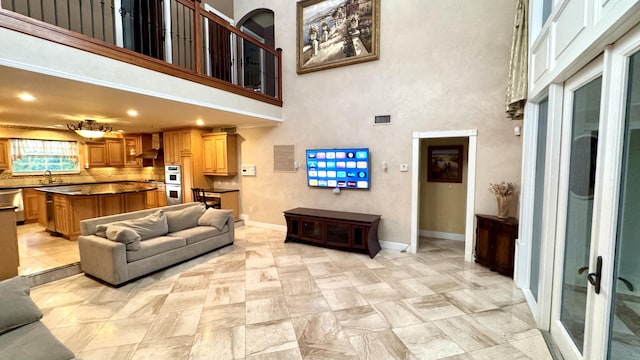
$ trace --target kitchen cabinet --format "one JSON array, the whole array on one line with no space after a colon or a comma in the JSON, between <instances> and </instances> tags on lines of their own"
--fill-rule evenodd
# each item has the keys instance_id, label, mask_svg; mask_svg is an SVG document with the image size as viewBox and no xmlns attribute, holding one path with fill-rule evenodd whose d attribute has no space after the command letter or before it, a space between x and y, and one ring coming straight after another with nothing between
<instances>
[{"instance_id":1,"label":"kitchen cabinet","mask_svg":"<svg viewBox=\"0 0 640 360\"><path fill-rule=\"evenodd\" d=\"M47 216L46 197L45 193L36 191L37 192L38 210L38 225L44 228L47 228Z\"/></svg>"},{"instance_id":2,"label":"kitchen cabinet","mask_svg":"<svg viewBox=\"0 0 640 360\"><path fill-rule=\"evenodd\" d=\"M119 167L124 166L125 161L124 156L124 144L122 139L107 139L103 142L86 142L88 162L89 167Z\"/></svg>"},{"instance_id":3,"label":"kitchen cabinet","mask_svg":"<svg viewBox=\"0 0 640 360\"><path fill-rule=\"evenodd\" d=\"M14 208L12 207L4 207L0 209L0 227L2 230L2 236L0 236L0 280L8 279L18 275L18 268L20 264L18 243L17 238L16 218Z\"/></svg>"},{"instance_id":4,"label":"kitchen cabinet","mask_svg":"<svg viewBox=\"0 0 640 360\"><path fill-rule=\"evenodd\" d=\"M190 154L191 150L191 130L188 129L184 130L164 131L164 157L165 165L181 165L181 157Z\"/></svg>"},{"instance_id":5,"label":"kitchen cabinet","mask_svg":"<svg viewBox=\"0 0 640 360\"><path fill-rule=\"evenodd\" d=\"M164 140L164 159L165 165L177 165L181 166L182 181L181 187L183 198L183 202L192 202L193 198L191 190L192 187L199 187L204 188L208 186L203 169L203 152L202 148L203 144L203 134L211 131L210 129L196 128L183 128L175 129L163 130Z\"/></svg>"},{"instance_id":6,"label":"kitchen cabinet","mask_svg":"<svg viewBox=\"0 0 640 360\"><path fill-rule=\"evenodd\" d=\"M8 139L0 139L0 169L8 169L10 164L9 161L9 144Z\"/></svg>"},{"instance_id":7,"label":"kitchen cabinet","mask_svg":"<svg viewBox=\"0 0 640 360\"><path fill-rule=\"evenodd\" d=\"M130 212L135 211L142 210L146 209L146 192L139 192L137 193L133 193L125 194L124 198L125 198L125 212Z\"/></svg>"},{"instance_id":8,"label":"kitchen cabinet","mask_svg":"<svg viewBox=\"0 0 640 360\"><path fill-rule=\"evenodd\" d=\"M38 193L35 189L25 188L22 191L24 207L24 211L25 223L30 223L38 221L38 214L39 214L38 210L39 206Z\"/></svg>"},{"instance_id":9,"label":"kitchen cabinet","mask_svg":"<svg viewBox=\"0 0 640 360\"><path fill-rule=\"evenodd\" d=\"M124 137L124 167L142 167L142 158L136 157L141 154L143 150L142 147L142 136L138 135L128 135Z\"/></svg>"},{"instance_id":10,"label":"kitchen cabinet","mask_svg":"<svg viewBox=\"0 0 640 360\"><path fill-rule=\"evenodd\" d=\"M237 134L221 133L210 133L203 135L203 173L206 175L228 176L237 174L238 163L237 152Z\"/></svg>"},{"instance_id":11,"label":"kitchen cabinet","mask_svg":"<svg viewBox=\"0 0 640 360\"><path fill-rule=\"evenodd\" d=\"M124 199L123 194L112 194L108 195L102 195L99 197L99 201L100 215L105 216L112 215L122 213L125 207L124 204Z\"/></svg>"},{"instance_id":12,"label":"kitchen cabinet","mask_svg":"<svg viewBox=\"0 0 640 360\"><path fill-rule=\"evenodd\" d=\"M495 216L487 215L476 215L477 220L475 261L480 264L488 267L493 271L512 277L513 276L514 262L515 242L518 235L518 223L515 218L501 219Z\"/></svg>"},{"instance_id":13,"label":"kitchen cabinet","mask_svg":"<svg viewBox=\"0 0 640 360\"><path fill-rule=\"evenodd\" d=\"M146 204L147 208L154 208L168 205L167 204L166 188L164 184L157 184L158 187L156 191L148 191L146 194Z\"/></svg>"},{"instance_id":14,"label":"kitchen cabinet","mask_svg":"<svg viewBox=\"0 0 640 360\"><path fill-rule=\"evenodd\" d=\"M69 204L66 196L59 195L55 194L54 197L54 213L55 225L56 231L62 234L69 234L70 230L69 222L71 221L69 209Z\"/></svg>"}]
</instances>

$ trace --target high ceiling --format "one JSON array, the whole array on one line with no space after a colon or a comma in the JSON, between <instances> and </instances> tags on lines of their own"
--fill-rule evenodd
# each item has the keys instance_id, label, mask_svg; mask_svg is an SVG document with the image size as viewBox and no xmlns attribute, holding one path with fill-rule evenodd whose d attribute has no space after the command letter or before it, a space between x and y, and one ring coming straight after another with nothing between
<instances>
[{"instance_id":1,"label":"high ceiling","mask_svg":"<svg viewBox=\"0 0 640 360\"><path fill-rule=\"evenodd\" d=\"M162 129L183 126L195 126L198 119L202 120L204 127L247 127L274 126L274 121L232 112L169 100L52 76L4 66L0 66L0 124L44 128L66 128L67 123L80 121L86 119L93 119L112 126L114 130L122 130L126 132L156 132ZM28 102L20 100L17 96L24 91L34 96L36 100ZM130 110L136 110L139 115L132 117L126 113Z\"/></svg>"}]
</instances>

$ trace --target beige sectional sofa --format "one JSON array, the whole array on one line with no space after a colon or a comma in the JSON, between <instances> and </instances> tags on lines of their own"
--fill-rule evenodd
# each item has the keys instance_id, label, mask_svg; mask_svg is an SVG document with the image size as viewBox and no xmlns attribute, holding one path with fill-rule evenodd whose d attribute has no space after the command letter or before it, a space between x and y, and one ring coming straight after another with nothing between
<instances>
[{"instance_id":1,"label":"beige sectional sofa","mask_svg":"<svg viewBox=\"0 0 640 360\"><path fill-rule=\"evenodd\" d=\"M114 285L120 285L131 280L233 243L234 239L234 218L230 215L230 211L214 209L205 209L201 203L186 203L84 220L80 222L81 232L78 241L82 270L87 274Z\"/></svg>"},{"instance_id":2,"label":"beige sectional sofa","mask_svg":"<svg viewBox=\"0 0 640 360\"><path fill-rule=\"evenodd\" d=\"M0 359L56 360L63 360L76 359L73 353L53 335L40 320L43 314L30 297L30 289L26 277L20 276L0 282Z\"/></svg>"}]
</instances>

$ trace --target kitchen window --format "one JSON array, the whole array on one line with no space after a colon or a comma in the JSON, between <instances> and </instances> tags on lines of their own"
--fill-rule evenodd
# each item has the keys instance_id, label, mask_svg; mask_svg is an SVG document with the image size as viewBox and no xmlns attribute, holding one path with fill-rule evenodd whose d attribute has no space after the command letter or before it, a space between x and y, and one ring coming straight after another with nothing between
<instances>
[{"instance_id":1,"label":"kitchen window","mask_svg":"<svg viewBox=\"0 0 640 360\"><path fill-rule=\"evenodd\" d=\"M14 175L25 175L40 174L48 169L53 173L79 173L79 163L78 146L76 141L36 140L38 139L10 139L10 150L12 171Z\"/></svg>"}]
</instances>

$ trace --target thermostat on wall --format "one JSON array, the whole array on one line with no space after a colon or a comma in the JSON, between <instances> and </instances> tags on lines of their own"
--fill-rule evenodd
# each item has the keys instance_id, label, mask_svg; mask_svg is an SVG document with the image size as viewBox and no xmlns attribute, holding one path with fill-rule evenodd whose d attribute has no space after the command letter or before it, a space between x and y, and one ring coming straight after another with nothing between
<instances>
[{"instance_id":1,"label":"thermostat on wall","mask_svg":"<svg viewBox=\"0 0 640 360\"><path fill-rule=\"evenodd\" d=\"M241 165L241 172L242 176L256 176L256 165L247 164L245 165Z\"/></svg>"}]
</instances>

